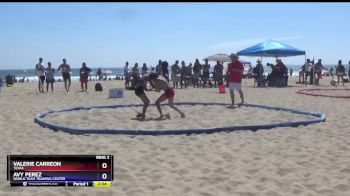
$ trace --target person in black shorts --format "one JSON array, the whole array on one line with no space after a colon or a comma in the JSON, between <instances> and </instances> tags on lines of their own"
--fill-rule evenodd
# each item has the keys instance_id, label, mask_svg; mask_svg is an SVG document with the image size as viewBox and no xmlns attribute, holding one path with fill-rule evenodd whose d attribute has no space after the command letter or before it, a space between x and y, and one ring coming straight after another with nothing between
<instances>
[{"instance_id":1,"label":"person in black shorts","mask_svg":"<svg viewBox=\"0 0 350 196\"><path fill-rule=\"evenodd\" d=\"M50 84L51 84L51 88L52 92L54 91L53 88L53 83L55 82L54 77L55 70L51 67L51 62L48 62L48 67L45 69L46 83L47 84L46 87L48 93L49 85Z\"/></svg>"},{"instance_id":2,"label":"person in black shorts","mask_svg":"<svg viewBox=\"0 0 350 196\"><path fill-rule=\"evenodd\" d=\"M143 104L143 108L142 113L138 113L137 116L137 118L141 120L145 120L145 117L146 111L149 105L150 101L145 93L146 85L146 81L149 80L149 74L145 74L136 82L135 89L135 95L139 97L142 101L144 105Z\"/></svg>"},{"instance_id":3,"label":"person in black shorts","mask_svg":"<svg viewBox=\"0 0 350 196\"><path fill-rule=\"evenodd\" d=\"M71 69L69 64L66 63L66 59L63 59L63 64L62 64L58 67L58 71L61 71L62 72L62 76L64 81L66 91L68 92L71 84L71 80L70 73ZM67 79L68 81L68 86L67 83Z\"/></svg>"},{"instance_id":4,"label":"person in black shorts","mask_svg":"<svg viewBox=\"0 0 350 196\"><path fill-rule=\"evenodd\" d=\"M67 80L70 79L70 73L66 72L65 72L63 73L62 74L63 80Z\"/></svg>"}]
</instances>

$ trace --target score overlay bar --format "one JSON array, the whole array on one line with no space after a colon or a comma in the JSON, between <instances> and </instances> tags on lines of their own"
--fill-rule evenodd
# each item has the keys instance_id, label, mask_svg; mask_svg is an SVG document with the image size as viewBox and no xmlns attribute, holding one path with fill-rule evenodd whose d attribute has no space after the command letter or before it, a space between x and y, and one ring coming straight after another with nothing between
<instances>
[{"instance_id":1,"label":"score overlay bar","mask_svg":"<svg viewBox=\"0 0 350 196\"><path fill-rule=\"evenodd\" d=\"M113 155L7 155L7 179L10 183L11 186L78 186L109 187L114 175L113 170L114 159Z\"/></svg>"},{"instance_id":2,"label":"score overlay bar","mask_svg":"<svg viewBox=\"0 0 350 196\"><path fill-rule=\"evenodd\" d=\"M10 184L10 186L21 186L25 187L34 186L59 186L78 187L99 187L97 188L104 187L110 187L111 185L111 181L66 181L48 182L19 182L11 181Z\"/></svg>"}]
</instances>

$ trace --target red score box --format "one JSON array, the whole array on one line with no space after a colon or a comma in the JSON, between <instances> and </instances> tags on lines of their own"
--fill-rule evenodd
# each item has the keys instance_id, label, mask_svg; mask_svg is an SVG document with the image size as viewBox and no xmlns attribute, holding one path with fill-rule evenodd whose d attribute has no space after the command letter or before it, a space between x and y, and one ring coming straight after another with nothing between
<instances>
[{"instance_id":1,"label":"red score box","mask_svg":"<svg viewBox=\"0 0 350 196\"><path fill-rule=\"evenodd\" d=\"M61 162L61 166L24 166L24 171L97 171L110 171L111 169L111 161L109 160L105 160L104 162L100 160L96 160L95 162L71 162L63 161Z\"/></svg>"}]
</instances>

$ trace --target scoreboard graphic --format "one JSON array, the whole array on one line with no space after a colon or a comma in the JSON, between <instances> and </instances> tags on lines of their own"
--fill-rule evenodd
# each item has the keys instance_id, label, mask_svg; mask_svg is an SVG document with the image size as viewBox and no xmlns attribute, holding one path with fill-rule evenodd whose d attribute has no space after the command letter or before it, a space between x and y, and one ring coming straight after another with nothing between
<instances>
[{"instance_id":1,"label":"scoreboard graphic","mask_svg":"<svg viewBox=\"0 0 350 196\"><path fill-rule=\"evenodd\" d=\"M64 186L87 187L110 187L111 183L113 180L113 155L7 155L7 179L10 183L11 186Z\"/></svg>"}]
</instances>

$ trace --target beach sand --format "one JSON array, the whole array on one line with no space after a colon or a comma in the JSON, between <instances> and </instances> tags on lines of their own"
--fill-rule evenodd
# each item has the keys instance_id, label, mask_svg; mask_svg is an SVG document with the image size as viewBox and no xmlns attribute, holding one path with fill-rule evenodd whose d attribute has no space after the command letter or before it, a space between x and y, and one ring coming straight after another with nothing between
<instances>
[{"instance_id":1,"label":"beach sand","mask_svg":"<svg viewBox=\"0 0 350 196\"><path fill-rule=\"evenodd\" d=\"M16 84L12 87L2 87L0 98L0 129L1 133L0 142L0 195L71 195L166 196L190 195L195 196L284 196L288 195L313 196L350 196L350 127L349 114L350 108L349 99L338 99L295 94L296 89L313 87L296 84L296 77L289 81L290 88L254 88L252 79L243 79L243 89L247 103L251 103L310 110L326 113L326 122L293 128L277 128L255 132L247 131L224 132L220 133L191 135L141 136L115 135L75 135L59 131L55 132L34 123L34 118L37 113L54 109L59 109L78 105L141 104L140 99L134 95L134 91L125 91L124 98L108 99L108 89L122 87L125 81L102 81L104 92L94 92L94 82L90 82L88 92L80 92L80 83L72 82L71 92L65 93L62 81L55 84L55 93L38 94L37 84ZM10 154L113 154L115 159L114 172L114 180L110 188L41 187L10 187L6 179L6 156ZM68 125L88 127L153 128L157 129L202 127L226 125L231 123L244 124L254 124L279 121L285 118L293 120L306 118L304 116L252 108L227 109L217 106L179 106L188 116L182 120L178 113L165 106L164 111L171 114L172 120L140 122L132 119L141 108L107 109L98 109L57 114L48 116L47 120ZM211 88L199 89L191 87L187 89L176 89L175 101L208 102L231 102L227 88L225 94L219 94L217 89ZM334 88L329 85L330 77L324 77L320 84L326 88ZM160 94L156 92L146 92L153 103ZM148 116L156 118L158 114L156 108L150 107ZM348 82L345 87L341 86L336 88L350 87ZM236 102L240 101L236 92ZM84 124L83 119L89 123Z\"/></svg>"}]
</instances>

